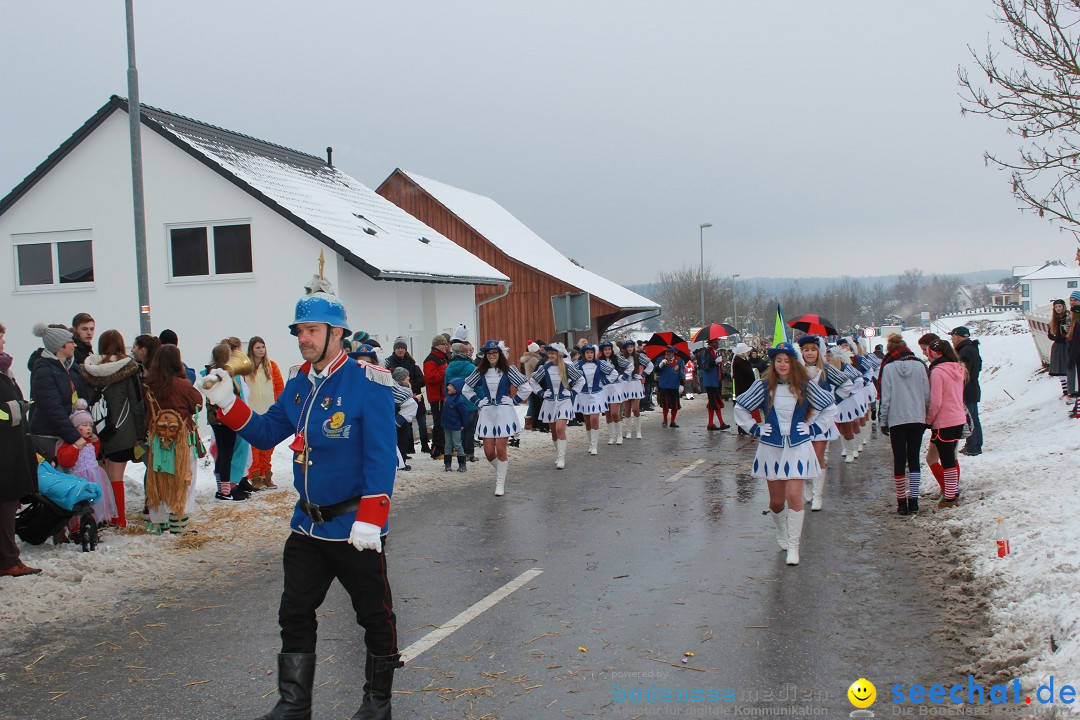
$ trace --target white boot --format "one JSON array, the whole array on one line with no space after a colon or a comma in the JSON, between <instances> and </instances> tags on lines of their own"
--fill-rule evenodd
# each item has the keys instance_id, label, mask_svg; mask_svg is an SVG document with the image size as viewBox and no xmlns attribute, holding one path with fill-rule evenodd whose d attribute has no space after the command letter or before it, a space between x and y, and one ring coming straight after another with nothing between
<instances>
[{"instance_id":1,"label":"white boot","mask_svg":"<svg viewBox=\"0 0 1080 720\"><path fill-rule=\"evenodd\" d=\"M625 421L626 428L625 431L625 438L630 440L632 436L633 420L633 416L628 416Z\"/></svg>"},{"instance_id":2,"label":"white boot","mask_svg":"<svg viewBox=\"0 0 1080 720\"><path fill-rule=\"evenodd\" d=\"M505 489L505 480L508 461L504 461L496 459L492 463L496 470L496 481L495 496L503 496Z\"/></svg>"},{"instance_id":3,"label":"white boot","mask_svg":"<svg viewBox=\"0 0 1080 720\"><path fill-rule=\"evenodd\" d=\"M787 526L788 534L786 563L790 566L799 565L799 552L803 523L805 514L805 510L795 511L788 509L788 515Z\"/></svg>"},{"instance_id":4,"label":"white boot","mask_svg":"<svg viewBox=\"0 0 1080 720\"><path fill-rule=\"evenodd\" d=\"M853 461L858 458L861 446L860 439L857 435L850 443L851 451L849 455L849 461Z\"/></svg>"},{"instance_id":5,"label":"white boot","mask_svg":"<svg viewBox=\"0 0 1080 720\"><path fill-rule=\"evenodd\" d=\"M786 507L778 513L770 512L776 527L776 538L781 550L787 550L788 546L788 515L789 511Z\"/></svg>"},{"instance_id":6,"label":"white boot","mask_svg":"<svg viewBox=\"0 0 1080 720\"><path fill-rule=\"evenodd\" d=\"M615 444L618 427L616 423L607 423L606 428L609 436L608 445L612 445Z\"/></svg>"},{"instance_id":7,"label":"white boot","mask_svg":"<svg viewBox=\"0 0 1080 720\"><path fill-rule=\"evenodd\" d=\"M636 439L642 439L641 424L641 416L639 415L635 417Z\"/></svg>"},{"instance_id":8,"label":"white boot","mask_svg":"<svg viewBox=\"0 0 1080 720\"><path fill-rule=\"evenodd\" d=\"M813 497L813 490L817 483L817 480L808 479L804 479L804 503L809 503Z\"/></svg>"},{"instance_id":9,"label":"white boot","mask_svg":"<svg viewBox=\"0 0 1080 720\"><path fill-rule=\"evenodd\" d=\"M818 511L822 510L823 496L826 474L824 470L813 480L813 489L811 507L811 511Z\"/></svg>"},{"instance_id":10,"label":"white boot","mask_svg":"<svg viewBox=\"0 0 1080 720\"><path fill-rule=\"evenodd\" d=\"M621 419L619 422L615 423L616 427L615 437L616 441L616 445L622 445L623 443L622 429L623 423Z\"/></svg>"},{"instance_id":11,"label":"white boot","mask_svg":"<svg viewBox=\"0 0 1080 720\"><path fill-rule=\"evenodd\" d=\"M565 462L566 440L556 440L555 442L557 455L556 466L557 469L565 469Z\"/></svg>"},{"instance_id":12,"label":"white boot","mask_svg":"<svg viewBox=\"0 0 1080 720\"><path fill-rule=\"evenodd\" d=\"M842 454L845 458L844 462L849 464L854 462L855 454L852 446L854 441L843 438L841 440L843 450Z\"/></svg>"},{"instance_id":13,"label":"white boot","mask_svg":"<svg viewBox=\"0 0 1080 720\"><path fill-rule=\"evenodd\" d=\"M588 429L589 445L589 455L598 455L598 450L599 430Z\"/></svg>"}]
</instances>

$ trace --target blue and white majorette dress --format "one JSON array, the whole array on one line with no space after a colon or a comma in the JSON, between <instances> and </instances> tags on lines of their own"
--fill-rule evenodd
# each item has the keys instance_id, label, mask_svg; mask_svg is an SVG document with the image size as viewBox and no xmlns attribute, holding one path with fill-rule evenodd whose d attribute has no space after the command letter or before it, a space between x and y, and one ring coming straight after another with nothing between
<instances>
[{"instance_id":1,"label":"blue and white majorette dress","mask_svg":"<svg viewBox=\"0 0 1080 720\"><path fill-rule=\"evenodd\" d=\"M654 371L653 364L644 353L636 353L630 356L618 355L621 359L625 361L626 365L625 369L621 369L620 380L624 400L639 400L644 398L644 389L643 382L644 376Z\"/></svg>"},{"instance_id":2,"label":"blue and white majorette dress","mask_svg":"<svg viewBox=\"0 0 1080 720\"><path fill-rule=\"evenodd\" d=\"M572 390L580 381L582 377L579 369L573 364L564 366L567 377L567 384L562 383L557 364L548 362L540 366L533 374L530 385L532 392L540 394L543 400L539 413L539 421L546 424L561 420L572 420L575 414L572 394Z\"/></svg>"},{"instance_id":3,"label":"blue and white majorette dress","mask_svg":"<svg viewBox=\"0 0 1080 720\"><path fill-rule=\"evenodd\" d=\"M850 381L846 380L841 372L831 365L825 364L825 375L822 375L820 368L813 366L806 367L809 377L826 391L834 396L834 404L838 401L835 394L838 387L845 387L845 393L850 393ZM824 436L812 438L816 441L823 440L828 441L836 440L841 437L838 431L834 420L818 420L818 424L825 429Z\"/></svg>"},{"instance_id":4,"label":"blue and white majorette dress","mask_svg":"<svg viewBox=\"0 0 1080 720\"><path fill-rule=\"evenodd\" d=\"M759 380L737 398L734 416L737 424L750 434L759 436L759 442L752 468L752 475L770 480L813 479L820 474L821 468L811 442L814 439L823 439L827 426L835 420L836 407L833 402L833 396L816 382L808 382L803 388L803 401L798 404L787 383L778 383L771 406L768 401L768 382ZM750 414L755 410L761 410L765 420L759 425Z\"/></svg>"},{"instance_id":5,"label":"blue and white majorette dress","mask_svg":"<svg viewBox=\"0 0 1080 720\"><path fill-rule=\"evenodd\" d=\"M479 407L477 426L477 436L483 438L499 438L510 437L520 432L521 422L516 407L527 399L531 391L528 380L515 366L510 366L505 374L495 368L488 369L482 376L477 369L466 378L462 391L464 397ZM510 396L510 386L517 387L516 397Z\"/></svg>"},{"instance_id":6,"label":"blue and white majorette dress","mask_svg":"<svg viewBox=\"0 0 1080 720\"><path fill-rule=\"evenodd\" d=\"M843 375L850 383L850 393L838 402L836 422L850 422L862 417L865 411L859 413L860 403L860 392L862 388L863 379L858 370L849 363L844 363L841 371Z\"/></svg>"},{"instance_id":7,"label":"blue and white majorette dress","mask_svg":"<svg viewBox=\"0 0 1080 720\"><path fill-rule=\"evenodd\" d=\"M582 378L575 390L576 394L574 404L575 411L584 415L595 415L604 413L608 410L607 387L618 382L618 372L609 362L601 359L593 362L579 361L577 366Z\"/></svg>"},{"instance_id":8,"label":"blue and white majorette dress","mask_svg":"<svg viewBox=\"0 0 1080 720\"><path fill-rule=\"evenodd\" d=\"M395 417L395 423L398 428L411 424L415 418L418 409L418 405L409 389L395 382L391 389L394 397ZM398 462L397 469L404 469L408 465L398 448L397 453Z\"/></svg>"},{"instance_id":9,"label":"blue and white majorette dress","mask_svg":"<svg viewBox=\"0 0 1080 720\"><path fill-rule=\"evenodd\" d=\"M607 395L607 401L609 405L619 404L628 399L625 395L625 387L621 379L624 373L628 373L632 369L629 360L617 354L602 359L612 364L618 375L617 380L604 387Z\"/></svg>"}]
</instances>

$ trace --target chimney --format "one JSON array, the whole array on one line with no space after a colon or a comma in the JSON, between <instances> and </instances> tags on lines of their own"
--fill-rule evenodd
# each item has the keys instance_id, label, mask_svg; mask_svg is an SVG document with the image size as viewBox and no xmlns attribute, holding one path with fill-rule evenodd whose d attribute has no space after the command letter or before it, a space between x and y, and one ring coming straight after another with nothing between
<instances>
[{"instance_id":1,"label":"chimney","mask_svg":"<svg viewBox=\"0 0 1080 720\"><path fill-rule=\"evenodd\" d=\"M327 158L327 164L331 167L333 167L332 156L333 148L329 146L326 148Z\"/></svg>"}]
</instances>

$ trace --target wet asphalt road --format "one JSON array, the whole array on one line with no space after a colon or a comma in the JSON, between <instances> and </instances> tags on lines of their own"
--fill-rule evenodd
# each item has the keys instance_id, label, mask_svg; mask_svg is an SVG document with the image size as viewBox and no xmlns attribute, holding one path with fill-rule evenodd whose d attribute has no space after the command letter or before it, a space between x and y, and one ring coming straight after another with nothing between
<instances>
[{"instance_id":1,"label":"wet asphalt road","mask_svg":"<svg viewBox=\"0 0 1080 720\"><path fill-rule=\"evenodd\" d=\"M830 459L825 511L807 516L801 566L789 569L775 542L764 483L748 476L755 441L729 432L706 433L703 419L684 412L678 430L662 430L656 413L646 415L645 437L588 457L583 432L572 428L567 470L555 471L552 459L511 462L506 497L493 497L490 465L469 466L478 482L469 489L425 495L396 507L388 556L402 649L532 567L543 572L410 663L395 682L395 717L406 718L718 717L752 708L788 708L840 718L852 710L845 691L861 675L876 683L882 717L890 684L951 681L963 655L936 631L948 619L927 599L923 571L890 549L907 540L902 522L891 513L888 440L877 437L854 465ZM0 658L0 718L253 718L270 709L275 696L276 608L280 587L279 546L236 564L213 568L201 582L185 577L156 596L125 599L123 617L75 631L52 629L21 639ZM359 703L364 648L344 593L335 585L321 613L315 718L350 718ZM655 689L701 690L712 701L672 703L629 700ZM667 480L700 459L705 461L672 483Z\"/></svg>"}]
</instances>

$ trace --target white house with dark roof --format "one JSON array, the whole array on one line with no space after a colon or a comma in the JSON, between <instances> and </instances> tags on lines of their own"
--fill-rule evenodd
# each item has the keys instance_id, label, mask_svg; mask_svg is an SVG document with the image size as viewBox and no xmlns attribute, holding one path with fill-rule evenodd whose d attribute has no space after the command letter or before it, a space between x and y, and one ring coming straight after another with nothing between
<instances>
[{"instance_id":1,"label":"white house with dark roof","mask_svg":"<svg viewBox=\"0 0 1080 720\"><path fill-rule=\"evenodd\" d=\"M183 358L193 367L207 363L212 346L224 336L265 337L270 355L285 367L300 360L288 326L305 282L316 272L320 250L326 250L326 273L345 303L352 330L366 330L388 349L397 335L408 337L414 353L422 360L434 335L463 323L475 327L477 285L503 291L509 278L321 158L143 105L141 116L151 317L155 334L168 327L178 332ZM10 271L0 274L0 289L6 298L0 318L17 371L38 342L30 330L36 321L68 323L78 311L94 315L98 330L119 329L130 345L139 328L132 203L127 101L115 96L0 202L0 249L10 261Z\"/></svg>"}]
</instances>

